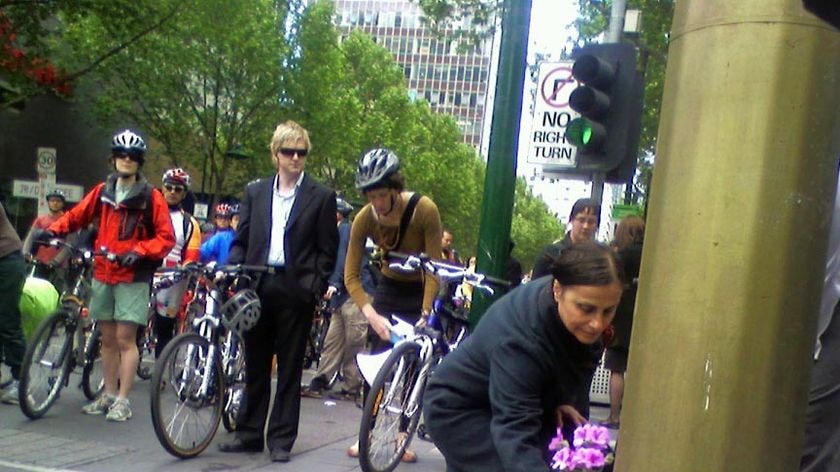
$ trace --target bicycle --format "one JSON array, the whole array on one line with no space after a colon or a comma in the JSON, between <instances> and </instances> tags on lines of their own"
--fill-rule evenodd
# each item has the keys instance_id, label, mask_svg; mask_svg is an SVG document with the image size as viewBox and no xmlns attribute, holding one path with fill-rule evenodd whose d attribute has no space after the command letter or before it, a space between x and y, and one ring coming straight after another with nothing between
<instances>
[{"instance_id":1,"label":"bicycle","mask_svg":"<svg viewBox=\"0 0 840 472\"><path fill-rule=\"evenodd\" d=\"M23 413L32 420L42 417L57 399L62 388L69 384L69 374L78 367L82 367L81 387L86 397L93 400L101 393L104 385L99 357L100 333L93 322L88 321L87 310L91 289L90 281L95 257L102 256L111 261L116 261L119 257L103 248L98 251L80 249L59 239L49 241L52 246L62 246L71 251L70 270L72 285L62 295L58 309L41 322L27 347L21 366L19 393L19 404Z\"/></svg>"},{"instance_id":2,"label":"bicycle","mask_svg":"<svg viewBox=\"0 0 840 472\"><path fill-rule=\"evenodd\" d=\"M171 288L185 279L187 286L181 298L181 302L176 316L175 335L183 334L188 327L191 319L188 315L194 300L196 278L203 269L200 265L193 263L174 271L169 268L160 269L154 273L149 306L149 311L146 325L138 329L137 336L138 353L139 359L137 369L137 376L144 380L149 380L152 376L156 359L156 354L158 340L155 329L155 325L157 294L160 290Z\"/></svg>"},{"instance_id":3,"label":"bicycle","mask_svg":"<svg viewBox=\"0 0 840 472\"><path fill-rule=\"evenodd\" d=\"M389 472L395 469L418 429L422 408L422 398L427 379L436 365L467 336L467 319L463 310L455 311L452 307L463 307L462 303L438 298L434 303L432 312L425 323L413 327L400 319L392 329L392 337L396 342L371 384L370 393L365 401L359 434L359 461L363 472ZM441 293L447 294L446 286L451 283L464 281L485 292L492 294L495 290L490 285L509 286L509 282L476 273L468 272L466 268L436 261L424 255L416 256L391 252L386 255L392 259L401 259L402 262L388 264L392 269L406 271L421 271L432 274L441 282Z\"/></svg>"},{"instance_id":4,"label":"bicycle","mask_svg":"<svg viewBox=\"0 0 840 472\"><path fill-rule=\"evenodd\" d=\"M307 340L303 366L305 370L313 367L317 369L320 364L320 360L323 350L327 332L328 331L332 313L327 300L321 300L316 308L313 321Z\"/></svg>"},{"instance_id":5,"label":"bicycle","mask_svg":"<svg viewBox=\"0 0 840 472\"><path fill-rule=\"evenodd\" d=\"M166 451L179 458L189 458L197 456L209 445L216 433L220 420L229 431L235 430L235 423L245 386L245 362L242 341L243 333L255 325L261 313L259 298L251 286L257 286L259 275L256 279L250 275L271 271L268 267L243 265L216 267L208 265L196 280L195 301L205 311L196 313L192 323L193 331L176 336L167 346L156 363L151 383L151 405L152 421L156 436Z\"/></svg>"}]
</instances>

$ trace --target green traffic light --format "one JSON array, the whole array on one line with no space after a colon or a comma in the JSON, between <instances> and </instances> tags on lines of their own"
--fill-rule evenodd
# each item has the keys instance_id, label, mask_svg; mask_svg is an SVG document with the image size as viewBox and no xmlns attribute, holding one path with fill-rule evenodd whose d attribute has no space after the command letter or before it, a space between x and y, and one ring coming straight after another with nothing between
<instances>
[{"instance_id":1,"label":"green traffic light","mask_svg":"<svg viewBox=\"0 0 840 472\"><path fill-rule=\"evenodd\" d=\"M581 147L586 146L591 142L593 135L593 128L591 123L587 120L583 118L576 118L567 125L565 136L566 140L576 147Z\"/></svg>"}]
</instances>

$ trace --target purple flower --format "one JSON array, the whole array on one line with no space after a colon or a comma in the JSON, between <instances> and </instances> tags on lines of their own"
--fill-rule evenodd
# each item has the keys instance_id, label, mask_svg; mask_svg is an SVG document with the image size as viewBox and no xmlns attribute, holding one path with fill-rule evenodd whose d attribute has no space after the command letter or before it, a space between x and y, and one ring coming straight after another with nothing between
<instances>
[{"instance_id":1,"label":"purple flower","mask_svg":"<svg viewBox=\"0 0 840 472\"><path fill-rule=\"evenodd\" d=\"M607 428L590 424L585 424L575 429L573 443L575 447L579 447L585 445L595 446L601 449L603 449L607 447L611 438Z\"/></svg>"},{"instance_id":2,"label":"purple flower","mask_svg":"<svg viewBox=\"0 0 840 472\"><path fill-rule=\"evenodd\" d=\"M550 443L548 447L549 451L557 451L564 447L568 447L568 442L563 439L561 428L557 428L556 436L552 438Z\"/></svg>"},{"instance_id":3,"label":"purple flower","mask_svg":"<svg viewBox=\"0 0 840 472\"><path fill-rule=\"evenodd\" d=\"M553 455L552 470L569 471L573 470L577 465L572 449L568 447L563 447Z\"/></svg>"},{"instance_id":4,"label":"purple flower","mask_svg":"<svg viewBox=\"0 0 840 472\"><path fill-rule=\"evenodd\" d=\"M595 469L603 467L605 464L605 457L602 451L596 448L591 448L583 447L575 449L573 456L573 460L577 465L582 466L586 469Z\"/></svg>"}]
</instances>

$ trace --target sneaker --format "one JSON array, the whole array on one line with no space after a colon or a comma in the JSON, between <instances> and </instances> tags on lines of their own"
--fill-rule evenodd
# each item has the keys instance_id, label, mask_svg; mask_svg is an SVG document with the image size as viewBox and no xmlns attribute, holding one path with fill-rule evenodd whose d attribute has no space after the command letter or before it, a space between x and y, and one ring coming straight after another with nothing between
<instances>
[{"instance_id":1,"label":"sneaker","mask_svg":"<svg viewBox=\"0 0 840 472\"><path fill-rule=\"evenodd\" d=\"M117 398L108 410L106 417L107 421L125 421L131 418L132 414L130 407L130 401L126 398Z\"/></svg>"},{"instance_id":2,"label":"sneaker","mask_svg":"<svg viewBox=\"0 0 840 472\"><path fill-rule=\"evenodd\" d=\"M82 408L82 412L89 415L99 415L107 413L109 409L115 402L115 397L102 393L95 401L89 403Z\"/></svg>"},{"instance_id":3,"label":"sneaker","mask_svg":"<svg viewBox=\"0 0 840 472\"><path fill-rule=\"evenodd\" d=\"M2 397L0 397L0 401L5 404L19 404L19 383L17 380L13 380L5 389L3 392Z\"/></svg>"}]
</instances>

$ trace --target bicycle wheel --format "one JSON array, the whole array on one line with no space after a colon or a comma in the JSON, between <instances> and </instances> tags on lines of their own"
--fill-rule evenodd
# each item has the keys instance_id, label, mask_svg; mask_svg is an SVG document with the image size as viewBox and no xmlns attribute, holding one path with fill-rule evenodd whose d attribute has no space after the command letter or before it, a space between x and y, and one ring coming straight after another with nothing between
<instances>
[{"instance_id":1,"label":"bicycle wheel","mask_svg":"<svg viewBox=\"0 0 840 472\"><path fill-rule=\"evenodd\" d=\"M224 381L221 363L217 355L208 360L210 345L207 340L193 333L185 333L173 339L163 351L155 367L150 386L152 423L158 440L167 452L179 458L191 458L201 453L211 442L218 428L223 406Z\"/></svg>"},{"instance_id":2,"label":"bicycle wheel","mask_svg":"<svg viewBox=\"0 0 840 472\"><path fill-rule=\"evenodd\" d=\"M137 368L137 376L146 381L151 378L156 360L155 356L156 336L154 332L154 319L155 315L153 311L149 316L147 323L145 327L141 326L138 330L138 354L139 358Z\"/></svg>"},{"instance_id":3,"label":"bicycle wheel","mask_svg":"<svg viewBox=\"0 0 840 472\"><path fill-rule=\"evenodd\" d=\"M232 336L230 352L227 357L225 369L227 378L225 391L224 408L222 419L223 425L228 432L232 432L236 430L236 419L238 415L245 388L245 358L241 343L237 337Z\"/></svg>"},{"instance_id":4,"label":"bicycle wheel","mask_svg":"<svg viewBox=\"0 0 840 472\"><path fill-rule=\"evenodd\" d=\"M73 315L67 309L59 309L43 321L36 331L31 342L27 347L21 366L19 390L19 404L23 413L31 419L37 419L44 415L57 399L66 379L73 342L74 328L69 322Z\"/></svg>"},{"instance_id":5,"label":"bicycle wheel","mask_svg":"<svg viewBox=\"0 0 840 472\"><path fill-rule=\"evenodd\" d=\"M94 400L100 395L104 388L104 378L102 369L101 348L101 332L97 326L91 332L87 339L84 351L84 365L82 373L82 389L85 396L90 400Z\"/></svg>"},{"instance_id":6,"label":"bicycle wheel","mask_svg":"<svg viewBox=\"0 0 840 472\"><path fill-rule=\"evenodd\" d=\"M421 409L419 404L409 405L409 401L418 379L420 345L410 342L406 342L397 345L381 367L372 385L364 407L359 436L359 460L361 468L364 472L389 472L394 470L399 463L417 427Z\"/></svg>"}]
</instances>

